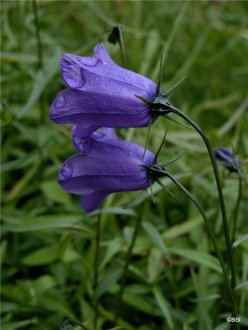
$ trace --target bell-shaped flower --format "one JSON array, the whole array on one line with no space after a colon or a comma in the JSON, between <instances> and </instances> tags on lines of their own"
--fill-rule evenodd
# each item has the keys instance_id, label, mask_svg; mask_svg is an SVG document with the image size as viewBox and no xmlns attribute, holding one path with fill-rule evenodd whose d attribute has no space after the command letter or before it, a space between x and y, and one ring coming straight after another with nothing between
<instances>
[{"instance_id":1,"label":"bell-shaped flower","mask_svg":"<svg viewBox=\"0 0 248 330\"><path fill-rule=\"evenodd\" d=\"M217 162L224 167L230 172L236 172L240 174L241 172L241 162L239 158L237 157L235 157L234 153L229 149L225 147L223 147L216 150L215 151L215 157Z\"/></svg>"},{"instance_id":2,"label":"bell-shaped flower","mask_svg":"<svg viewBox=\"0 0 248 330\"><path fill-rule=\"evenodd\" d=\"M103 127L123 128L128 127L145 127L152 123L159 115L170 112L170 102L162 95L159 86L149 79L139 74L123 68L114 63L107 52L103 44L98 44L94 50L94 57L82 57L70 54L63 54L60 62L62 76L69 87L58 94L53 103L50 110L50 119L59 124L74 124L80 133L82 138L87 138L97 129Z\"/></svg>"},{"instance_id":3,"label":"bell-shaped flower","mask_svg":"<svg viewBox=\"0 0 248 330\"><path fill-rule=\"evenodd\" d=\"M74 146L81 152L69 158L61 167L58 178L58 182L65 191L81 196L81 205L88 213L98 208L108 195L114 192L133 191L145 189L151 185L158 176L165 176L164 172L159 175L156 173L154 178L150 169L157 162L156 157L153 153L139 145L130 142L119 140L112 129L103 128L102 132L95 132L87 139L80 139L75 134L75 130L73 136Z\"/></svg>"}]
</instances>

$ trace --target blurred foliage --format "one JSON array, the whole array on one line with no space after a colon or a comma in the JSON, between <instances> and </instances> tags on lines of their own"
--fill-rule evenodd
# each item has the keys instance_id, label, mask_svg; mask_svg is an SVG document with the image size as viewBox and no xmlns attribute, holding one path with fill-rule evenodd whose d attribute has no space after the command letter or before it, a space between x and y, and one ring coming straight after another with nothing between
<instances>
[{"instance_id":1,"label":"blurred foliage","mask_svg":"<svg viewBox=\"0 0 248 330\"><path fill-rule=\"evenodd\" d=\"M128 68L157 80L160 52L164 54L163 86L164 92L188 72L187 78L170 97L173 103L197 121L207 133L214 147L232 146L244 161L248 156L248 144L247 88L248 82L248 2L200 1L37 1L1 1L1 84L2 192L2 236L1 251L2 273L2 330L28 329L43 330L66 329L65 319L75 319L89 329L94 329L93 324L96 295L99 299L99 316L98 329L109 329L117 325L113 323L114 313L118 314L121 329L158 330L196 329L200 330L229 329L226 320L230 306L223 288L223 280L218 262L208 238L201 218L188 199L165 178L164 183L176 198L158 186L154 187L155 206L147 193L114 194L105 202L105 208L87 215L80 209L78 197L67 194L57 185L56 179L61 163L74 152L71 142L71 128L54 125L48 118L49 107L58 91L66 87L59 73L59 57L62 52L91 56L95 43L104 42L115 61L121 64L121 56L118 46L106 42L113 26L122 25ZM162 118L152 126L149 142L149 149L156 151L167 128L167 146L161 154L161 161L166 162L184 151L184 156L170 167L170 171L176 175L199 200L209 216L218 236L218 243L225 254L222 225L219 217L217 196L210 165L203 143L193 130ZM247 277L248 273L247 240L240 238L235 251L236 264L238 271L238 304L243 326L247 326ZM121 276L136 217L141 211L143 215L143 223L135 244L121 306L118 297ZM223 171L223 182L228 214L231 223L237 193L237 178ZM239 215L237 237L247 235L248 191L245 180ZM93 289L96 225L100 215L101 225L99 286ZM120 132L121 136L144 145L147 129L125 129ZM36 3L41 44L40 57L38 51L37 28L34 12ZM136 206L127 209L134 199ZM244 163L244 179L247 171Z\"/></svg>"}]
</instances>

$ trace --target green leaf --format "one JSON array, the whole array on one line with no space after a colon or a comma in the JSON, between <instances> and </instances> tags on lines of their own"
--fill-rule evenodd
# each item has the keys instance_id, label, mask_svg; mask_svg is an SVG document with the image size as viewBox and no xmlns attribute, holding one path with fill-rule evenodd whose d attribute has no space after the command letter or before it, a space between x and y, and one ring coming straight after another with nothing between
<instances>
[{"instance_id":1,"label":"green leaf","mask_svg":"<svg viewBox=\"0 0 248 330\"><path fill-rule=\"evenodd\" d=\"M112 258L115 255L120 251L123 245L123 241L120 237L116 237L109 243L104 257L100 265L100 268L104 268L104 267Z\"/></svg>"},{"instance_id":2,"label":"green leaf","mask_svg":"<svg viewBox=\"0 0 248 330\"><path fill-rule=\"evenodd\" d=\"M172 240L178 237L191 232L192 231L196 228L203 224L203 221L201 216L200 215L198 216L192 220L184 222L180 224L174 226L165 231L162 235L162 238ZM207 211L207 216L208 216L210 212L208 213ZM214 212L210 213L213 214L213 213Z\"/></svg>"},{"instance_id":3,"label":"green leaf","mask_svg":"<svg viewBox=\"0 0 248 330\"><path fill-rule=\"evenodd\" d=\"M241 236L236 240L235 241L232 246L234 250L236 248L240 245L240 244L248 240L248 234Z\"/></svg>"},{"instance_id":4,"label":"green leaf","mask_svg":"<svg viewBox=\"0 0 248 330\"><path fill-rule=\"evenodd\" d=\"M97 210L93 212L89 215L87 216L93 216L101 214L118 214L123 215L136 216L136 212L133 210L129 208L115 207L111 207L113 208L105 208L98 210Z\"/></svg>"},{"instance_id":5,"label":"green leaf","mask_svg":"<svg viewBox=\"0 0 248 330\"><path fill-rule=\"evenodd\" d=\"M1 264L5 261L4 260L6 253L7 249L7 245L8 243L6 239L2 241L0 249L0 265L3 265Z\"/></svg>"},{"instance_id":6,"label":"green leaf","mask_svg":"<svg viewBox=\"0 0 248 330\"><path fill-rule=\"evenodd\" d=\"M200 298L192 299L189 301L195 302L199 302L210 301L215 300L221 297L220 296L219 294L211 294L213 295L208 295Z\"/></svg>"},{"instance_id":7,"label":"green leaf","mask_svg":"<svg viewBox=\"0 0 248 330\"><path fill-rule=\"evenodd\" d=\"M113 269L112 267L103 278L99 284L96 290L96 298L99 298L106 292L121 278L123 271L122 269L117 268Z\"/></svg>"},{"instance_id":8,"label":"green leaf","mask_svg":"<svg viewBox=\"0 0 248 330\"><path fill-rule=\"evenodd\" d=\"M58 215L40 216L32 218L28 218L24 223L22 220L23 216L17 217L13 216L4 218L7 223L2 226L2 229L13 232L18 232L16 233L35 231L57 229L65 228L72 229L78 229L86 232L91 235L94 233L90 226L82 222L84 216L81 214L77 215L69 214L56 214ZM79 222L81 224L75 224Z\"/></svg>"},{"instance_id":9,"label":"green leaf","mask_svg":"<svg viewBox=\"0 0 248 330\"><path fill-rule=\"evenodd\" d=\"M70 306L67 305L66 300L59 301L61 300L57 298L59 297L57 296L52 296L44 295L39 301L40 305L44 307L43 308L50 311L57 312L61 314L61 316L66 317L73 319L76 319L75 315L72 310L71 312Z\"/></svg>"},{"instance_id":10,"label":"green leaf","mask_svg":"<svg viewBox=\"0 0 248 330\"><path fill-rule=\"evenodd\" d=\"M28 100L22 111L20 113L18 117L19 118L20 118L33 107L41 95L43 91L48 83L54 76L59 70L59 64L58 66L60 56L62 52L60 48L55 48L54 52L54 56L51 57L46 64L42 70L38 71L38 72L35 79L32 91Z\"/></svg>"},{"instance_id":11,"label":"green leaf","mask_svg":"<svg viewBox=\"0 0 248 330\"><path fill-rule=\"evenodd\" d=\"M153 289L154 296L158 305L166 320L168 325L168 328L172 330L174 329L174 326L171 315L169 303L166 300L161 290L158 286L155 286Z\"/></svg>"},{"instance_id":12,"label":"green leaf","mask_svg":"<svg viewBox=\"0 0 248 330\"><path fill-rule=\"evenodd\" d=\"M248 291L248 281L243 281L245 282L240 282L240 283L236 285L235 290L240 290L238 289L246 288Z\"/></svg>"},{"instance_id":13,"label":"green leaf","mask_svg":"<svg viewBox=\"0 0 248 330\"><path fill-rule=\"evenodd\" d=\"M158 231L152 224L147 222L143 222L142 224L142 228L143 227L150 238L151 240L158 249L164 253L164 255L168 255L168 251L159 232Z\"/></svg>"},{"instance_id":14,"label":"green leaf","mask_svg":"<svg viewBox=\"0 0 248 330\"><path fill-rule=\"evenodd\" d=\"M152 249L150 252L148 259L147 269L148 277L148 283L152 283L156 281L159 275L164 267L163 259L163 255L161 251L157 249Z\"/></svg>"},{"instance_id":15,"label":"green leaf","mask_svg":"<svg viewBox=\"0 0 248 330\"><path fill-rule=\"evenodd\" d=\"M27 256L23 259L23 263L26 265L33 266L49 264L54 261L57 257L58 253L58 248L57 243L56 245L43 248L39 249L34 252L33 252Z\"/></svg>"},{"instance_id":16,"label":"green leaf","mask_svg":"<svg viewBox=\"0 0 248 330\"><path fill-rule=\"evenodd\" d=\"M70 194L66 193L58 184L57 182L53 180L54 181L47 181L42 183L41 185L41 189L47 199L57 203L69 206L71 206L72 202L71 203L71 198Z\"/></svg>"},{"instance_id":17,"label":"green leaf","mask_svg":"<svg viewBox=\"0 0 248 330\"><path fill-rule=\"evenodd\" d=\"M134 308L147 314L161 317L163 315L157 307L155 303L152 303L150 299L144 299L144 296L140 297L136 295L128 293L124 293L126 292L124 290L123 301Z\"/></svg>"},{"instance_id":18,"label":"green leaf","mask_svg":"<svg viewBox=\"0 0 248 330\"><path fill-rule=\"evenodd\" d=\"M204 265L217 272L221 274L222 274L222 270L219 264L219 262L217 258L205 252L188 249L170 248L169 251L171 254L175 254L187 259L188 259L197 263L197 264Z\"/></svg>"},{"instance_id":19,"label":"green leaf","mask_svg":"<svg viewBox=\"0 0 248 330\"><path fill-rule=\"evenodd\" d=\"M2 324L1 329L2 330L14 330L22 328L27 326L33 324L37 323L36 319L28 319L30 320L25 320L17 322L13 322L6 324Z\"/></svg>"},{"instance_id":20,"label":"green leaf","mask_svg":"<svg viewBox=\"0 0 248 330\"><path fill-rule=\"evenodd\" d=\"M128 245L131 245L132 239L134 233L134 229L135 228L131 227L127 226L129 227L125 227L123 231L124 240L126 241Z\"/></svg>"},{"instance_id":21,"label":"green leaf","mask_svg":"<svg viewBox=\"0 0 248 330\"><path fill-rule=\"evenodd\" d=\"M226 322L225 322L221 324L214 329L215 330L225 330L230 329L230 325Z\"/></svg>"}]
</instances>

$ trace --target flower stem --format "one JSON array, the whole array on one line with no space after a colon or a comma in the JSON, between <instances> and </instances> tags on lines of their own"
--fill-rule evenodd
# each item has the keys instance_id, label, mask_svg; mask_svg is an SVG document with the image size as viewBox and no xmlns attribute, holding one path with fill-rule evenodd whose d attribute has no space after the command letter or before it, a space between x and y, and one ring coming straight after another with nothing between
<instances>
[{"instance_id":1,"label":"flower stem","mask_svg":"<svg viewBox=\"0 0 248 330\"><path fill-rule=\"evenodd\" d=\"M232 293L236 285L236 273L234 261L232 251L231 241L230 237L226 213L225 204L222 190L220 177L213 150L209 141L207 137L200 127L192 120L185 114L178 109L173 107L172 111L192 125L201 136L205 144L208 151L214 173L217 186L222 215L222 219L224 231L226 245L227 251L228 261L231 272L231 283ZM234 297L234 302L232 299L232 312L234 317L237 317L235 299ZM234 296L234 293L231 294Z\"/></svg>"},{"instance_id":2,"label":"flower stem","mask_svg":"<svg viewBox=\"0 0 248 330\"><path fill-rule=\"evenodd\" d=\"M226 268L222 255L218 246L214 232L209 222L209 221L201 207L199 203L191 193L178 181L170 174L166 171L166 176L167 176L189 197L201 214L212 242L217 255L222 269L226 287L233 301L233 296L228 277L227 269Z\"/></svg>"},{"instance_id":3,"label":"flower stem","mask_svg":"<svg viewBox=\"0 0 248 330\"><path fill-rule=\"evenodd\" d=\"M96 241L96 246L94 264L94 276L93 285L94 291L96 290L98 283L99 274L99 270L98 266L99 262L100 242L100 238L101 224L101 214L99 214L98 217L97 221L96 236L95 243ZM93 323L94 328L97 328L98 312L98 298L95 303L95 313Z\"/></svg>"},{"instance_id":4,"label":"flower stem","mask_svg":"<svg viewBox=\"0 0 248 330\"><path fill-rule=\"evenodd\" d=\"M242 178L240 174L238 172L238 194L236 204L234 211L233 223L232 230L232 243L235 239L236 230L237 224L238 214L240 203L242 192Z\"/></svg>"},{"instance_id":5,"label":"flower stem","mask_svg":"<svg viewBox=\"0 0 248 330\"><path fill-rule=\"evenodd\" d=\"M136 221L131 243L129 246L127 253L126 261L124 266L123 273L121 281L121 286L118 295L118 306L120 307L121 302L124 290L127 277L128 270L131 259L132 254L135 243L137 237L138 231L140 227L142 219L142 212L143 210L142 205L139 213L136 219ZM118 318L117 312L116 314L115 312L114 323L116 323L117 322Z\"/></svg>"}]
</instances>

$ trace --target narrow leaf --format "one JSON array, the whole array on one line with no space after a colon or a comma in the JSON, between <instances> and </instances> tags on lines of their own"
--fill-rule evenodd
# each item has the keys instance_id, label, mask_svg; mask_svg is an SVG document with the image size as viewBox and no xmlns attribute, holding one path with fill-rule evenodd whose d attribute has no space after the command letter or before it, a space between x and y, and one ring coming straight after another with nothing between
<instances>
[{"instance_id":1,"label":"narrow leaf","mask_svg":"<svg viewBox=\"0 0 248 330\"><path fill-rule=\"evenodd\" d=\"M241 236L234 242L232 246L233 246L233 249L237 248L240 244L248 240L248 234Z\"/></svg>"},{"instance_id":2,"label":"narrow leaf","mask_svg":"<svg viewBox=\"0 0 248 330\"><path fill-rule=\"evenodd\" d=\"M167 322L169 330L170 329L174 329L174 327L171 315L169 303L166 300L159 287L157 286L153 288L153 292L157 303L165 318Z\"/></svg>"},{"instance_id":3,"label":"narrow leaf","mask_svg":"<svg viewBox=\"0 0 248 330\"><path fill-rule=\"evenodd\" d=\"M166 255L168 254L168 251L166 247L160 234L156 228L150 223L146 222L144 222L143 221L142 226L145 230L148 235L153 243L154 243L154 245Z\"/></svg>"}]
</instances>

